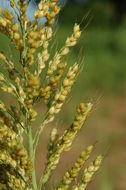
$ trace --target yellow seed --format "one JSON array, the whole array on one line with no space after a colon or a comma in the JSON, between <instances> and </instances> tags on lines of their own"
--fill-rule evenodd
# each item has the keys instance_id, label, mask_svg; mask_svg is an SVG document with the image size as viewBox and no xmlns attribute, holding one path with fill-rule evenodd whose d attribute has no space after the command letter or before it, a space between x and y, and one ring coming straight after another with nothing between
<instances>
[{"instance_id":1,"label":"yellow seed","mask_svg":"<svg viewBox=\"0 0 126 190\"><path fill-rule=\"evenodd\" d=\"M66 78L63 82L63 86L68 86L69 84L69 80L67 79Z\"/></svg>"},{"instance_id":2,"label":"yellow seed","mask_svg":"<svg viewBox=\"0 0 126 190\"><path fill-rule=\"evenodd\" d=\"M63 54L63 56L68 54L69 52L69 48L66 47L62 49L61 54L62 56Z\"/></svg>"},{"instance_id":3,"label":"yellow seed","mask_svg":"<svg viewBox=\"0 0 126 190\"><path fill-rule=\"evenodd\" d=\"M6 27L7 25L7 21L3 19L0 19L0 25L3 25L1 26Z\"/></svg>"},{"instance_id":4,"label":"yellow seed","mask_svg":"<svg viewBox=\"0 0 126 190\"><path fill-rule=\"evenodd\" d=\"M74 29L74 33L78 32L80 30L80 26L76 24L75 23Z\"/></svg>"},{"instance_id":5,"label":"yellow seed","mask_svg":"<svg viewBox=\"0 0 126 190\"><path fill-rule=\"evenodd\" d=\"M81 32L76 32L74 35L75 38L78 39L80 38L81 34Z\"/></svg>"},{"instance_id":6,"label":"yellow seed","mask_svg":"<svg viewBox=\"0 0 126 190\"><path fill-rule=\"evenodd\" d=\"M21 10L23 12L21 13L25 13L27 9L27 4L24 4Z\"/></svg>"},{"instance_id":7,"label":"yellow seed","mask_svg":"<svg viewBox=\"0 0 126 190\"><path fill-rule=\"evenodd\" d=\"M38 16L39 12L37 11L35 11L34 16L37 20L38 18Z\"/></svg>"},{"instance_id":8,"label":"yellow seed","mask_svg":"<svg viewBox=\"0 0 126 190\"><path fill-rule=\"evenodd\" d=\"M14 34L14 39L16 40L20 40L20 34L16 32Z\"/></svg>"},{"instance_id":9,"label":"yellow seed","mask_svg":"<svg viewBox=\"0 0 126 190\"><path fill-rule=\"evenodd\" d=\"M39 11L38 14L38 18L42 18L44 15L43 11Z\"/></svg>"},{"instance_id":10,"label":"yellow seed","mask_svg":"<svg viewBox=\"0 0 126 190\"><path fill-rule=\"evenodd\" d=\"M55 111L55 108L53 107L51 107L49 111L49 114L53 115Z\"/></svg>"},{"instance_id":11,"label":"yellow seed","mask_svg":"<svg viewBox=\"0 0 126 190\"><path fill-rule=\"evenodd\" d=\"M65 100L66 96L60 95L58 99L58 100L63 101Z\"/></svg>"},{"instance_id":12,"label":"yellow seed","mask_svg":"<svg viewBox=\"0 0 126 190\"><path fill-rule=\"evenodd\" d=\"M6 61L6 56L2 53L0 53L0 60L5 61Z\"/></svg>"},{"instance_id":13,"label":"yellow seed","mask_svg":"<svg viewBox=\"0 0 126 190\"><path fill-rule=\"evenodd\" d=\"M19 27L18 23L16 23L12 26L12 30L15 32L18 32L19 28Z\"/></svg>"}]
</instances>

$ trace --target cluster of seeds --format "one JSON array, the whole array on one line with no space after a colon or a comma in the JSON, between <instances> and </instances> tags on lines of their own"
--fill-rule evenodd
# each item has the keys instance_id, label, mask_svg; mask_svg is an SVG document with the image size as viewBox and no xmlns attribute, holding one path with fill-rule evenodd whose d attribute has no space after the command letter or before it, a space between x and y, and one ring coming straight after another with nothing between
<instances>
[{"instance_id":1,"label":"cluster of seeds","mask_svg":"<svg viewBox=\"0 0 126 190\"><path fill-rule=\"evenodd\" d=\"M35 53L37 48L41 47L42 51L38 53L38 74L40 74L42 70L45 66L45 63L48 61L49 57L48 48L50 39L52 38L52 29L49 27L43 28L43 27L39 29L36 24L34 27L35 28L30 29L30 32L29 30L27 35L28 41L28 48L27 53L26 57L27 55L27 61L28 59L29 66L31 66L35 64Z\"/></svg>"},{"instance_id":2,"label":"cluster of seeds","mask_svg":"<svg viewBox=\"0 0 126 190\"><path fill-rule=\"evenodd\" d=\"M84 190L88 187L87 186L92 179L92 178L96 171L98 171L98 170L100 167L101 163L103 159L104 158L100 155L93 161L95 162L91 163L91 165L84 170L84 172L81 183L77 186L73 187L73 190Z\"/></svg>"},{"instance_id":3,"label":"cluster of seeds","mask_svg":"<svg viewBox=\"0 0 126 190\"><path fill-rule=\"evenodd\" d=\"M36 50L39 46L39 38L40 40L39 32L36 31L36 27L33 28L35 29L30 30L28 34L28 44L29 46L28 47L27 54L26 54L29 66L30 66L34 65L35 61L35 59L34 55Z\"/></svg>"},{"instance_id":4,"label":"cluster of seeds","mask_svg":"<svg viewBox=\"0 0 126 190\"><path fill-rule=\"evenodd\" d=\"M17 190L21 189L20 190L24 189L26 190L26 186L24 182L24 181L17 177L16 176L20 174L16 173L15 175L14 171L15 169L12 164L14 164L11 159L10 159L6 153L2 153L0 152L1 153L0 160L0 165L2 165L2 169L1 170L2 176L1 183L6 184L6 188L12 190ZM5 170L7 170L6 174L5 172L4 169ZM5 161L8 160L7 162Z\"/></svg>"},{"instance_id":5,"label":"cluster of seeds","mask_svg":"<svg viewBox=\"0 0 126 190\"><path fill-rule=\"evenodd\" d=\"M86 150L82 152L74 164L72 168L65 173L62 180L57 188L57 190L67 190L74 179L78 176L79 172L83 166L90 156L91 153L94 147L91 145L89 146L88 146Z\"/></svg>"},{"instance_id":6,"label":"cluster of seeds","mask_svg":"<svg viewBox=\"0 0 126 190\"><path fill-rule=\"evenodd\" d=\"M11 24L11 27L9 29L9 33L11 37L11 38L16 46L17 50L18 50L22 51L24 47L23 46L23 41L19 30L19 26L18 23Z\"/></svg>"},{"instance_id":7,"label":"cluster of seeds","mask_svg":"<svg viewBox=\"0 0 126 190\"><path fill-rule=\"evenodd\" d=\"M46 184L48 180L51 175L52 171L54 171L56 167L59 162L62 151L63 153L64 146L62 145L59 147L54 149L53 153L49 156L46 166L43 173L42 173L39 184L38 189L41 190L41 189L44 185L45 184Z\"/></svg>"},{"instance_id":8,"label":"cluster of seeds","mask_svg":"<svg viewBox=\"0 0 126 190\"><path fill-rule=\"evenodd\" d=\"M27 85L24 90L27 95L26 96L25 103L27 107L30 117L29 119L33 122L35 120L37 113L33 108L34 100L37 96L38 97L39 94L40 80L38 77L38 76L31 74L33 73L28 72L27 68L25 71L25 72L27 76Z\"/></svg>"},{"instance_id":9,"label":"cluster of seeds","mask_svg":"<svg viewBox=\"0 0 126 190\"><path fill-rule=\"evenodd\" d=\"M22 25L28 22L28 20L26 15L27 7L28 7L28 3L24 3L26 2L23 0L18 0L18 4L20 7L20 16L22 24Z\"/></svg>"},{"instance_id":10,"label":"cluster of seeds","mask_svg":"<svg viewBox=\"0 0 126 190\"><path fill-rule=\"evenodd\" d=\"M82 103L81 103L77 110L77 115L74 122L71 127L67 129L61 137L59 137L59 138L53 146L54 147L54 151L52 148L52 154L48 154L51 156L49 156L47 164L43 173L40 181L42 186L47 181L51 174L51 173L56 167L59 162L61 154L63 151L67 151L69 150L74 139L77 133L80 129L84 123L84 122L89 114L91 110L92 106L90 103L86 105ZM88 150L87 151L88 153ZM90 150L89 151L90 153Z\"/></svg>"},{"instance_id":11,"label":"cluster of seeds","mask_svg":"<svg viewBox=\"0 0 126 190\"><path fill-rule=\"evenodd\" d=\"M67 64L65 63L60 63L57 68L57 72L56 75L55 75L51 77L50 76L49 85L44 88L41 88L41 92L39 93L41 93L41 97L44 98L46 104L49 103L50 99L51 101L51 96L54 96L55 90L56 92L56 87L57 87L63 74Z\"/></svg>"},{"instance_id":12,"label":"cluster of seeds","mask_svg":"<svg viewBox=\"0 0 126 190\"><path fill-rule=\"evenodd\" d=\"M16 89L14 85L12 84L10 84L10 83L5 76L1 73L0 74L0 81L1 89L5 92L15 96L15 91Z\"/></svg>"},{"instance_id":13,"label":"cluster of seeds","mask_svg":"<svg viewBox=\"0 0 126 190\"><path fill-rule=\"evenodd\" d=\"M45 67L45 65L48 60L50 56L49 51L48 53L49 42L51 39L53 34L52 29L51 27L47 27L45 28L47 29L43 30L44 29L40 30L41 36L41 43L42 49L40 53L38 55L38 75L40 75L42 71ZM44 34L43 32L44 30Z\"/></svg>"},{"instance_id":14,"label":"cluster of seeds","mask_svg":"<svg viewBox=\"0 0 126 190\"><path fill-rule=\"evenodd\" d=\"M47 17L47 25L49 25L49 26L54 24L55 20L55 17L59 14L60 10L60 7L58 5L58 0L51 0L49 6L50 10L48 11L47 15L46 19Z\"/></svg>"},{"instance_id":15,"label":"cluster of seeds","mask_svg":"<svg viewBox=\"0 0 126 190\"><path fill-rule=\"evenodd\" d=\"M6 125L10 127L11 129L13 125L13 121L11 120L10 119L7 115L7 107L6 109L5 105L2 104L4 103L0 103L0 125ZM5 110L6 110L6 111L5 112Z\"/></svg>"},{"instance_id":16,"label":"cluster of seeds","mask_svg":"<svg viewBox=\"0 0 126 190\"><path fill-rule=\"evenodd\" d=\"M38 4L38 9L39 10L35 11L34 15L35 19L41 19L42 17L46 17L48 13L49 7L49 1L45 0L44 1L40 1L39 6Z\"/></svg>"},{"instance_id":17,"label":"cluster of seeds","mask_svg":"<svg viewBox=\"0 0 126 190\"><path fill-rule=\"evenodd\" d=\"M1 149L0 156L0 168L3 164L6 169L4 172L4 176L6 176L5 180L3 183L10 187L12 189L26 189L27 184L24 182L29 180L29 174L31 171L31 163L28 158L27 152L23 146L21 144L17 138L17 134L12 130L7 127L6 125L2 125L1 127L0 125L0 145ZM12 178L15 182L16 183L11 183ZM8 177L9 175L9 179ZM16 177L17 176L19 177Z\"/></svg>"},{"instance_id":18,"label":"cluster of seeds","mask_svg":"<svg viewBox=\"0 0 126 190\"><path fill-rule=\"evenodd\" d=\"M70 51L70 47L72 47L76 45L78 40L79 39L81 35L80 26L77 24L75 24L73 31L71 36L67 38L65 44L58 53L57 51L54 57L49 63L49 65L47 73L47 77L51 76L54 72L55 71L57 70L57 67L62 60L64 60L66 56L69 52Z\"/></svg>"},{"instance_id":19,"label":"cluster of seeds","mask_svg":"<svg viewBox=\"0 0 126 190\"><path fill-rule=\"evenodd\" d=\"M49 67L47 73L47 77L49 77L49 82L47 86L46 87L41 89L41 97L44 98L46 104L47 103L50 101L50 100L52 96L51 95L55 89L59 82L64 72L66 66L66 62L64 60L66 56L69 52L71 47L75 46L77 44L77 40L79 39L81 35L80 26L76 24L75 24L71 37L67 38L67 39L64 46L62 47L60 51L55 54L53 59L49 62ZM53 75L55 71L57 71L56 75L53 76Z\"/></svg>"},{"instance_id":20,"label":"cluster of seeds","mask_svg":"<svg viewBox=\"0 0 126 190\"><path fill-rule=\"evenodd\" d=\"M74 83L78 72L78 68L79 68L78 64L75 64L71 67L70 68L64 80L63 81L61 88L62 89L58 92L56 94L54 98L54 100L51 107L50 107L48 116L47 121L48 123L49 121L54 119L55 114L59 113L59 110L60 112L62 106L66 99L66 98L70 91Z\"/></svg>"},{"instance_id":21,"label":"cluster of seeds","mask_svg":"<svg viewBox=\"0 0 126 190\"><path fill-rule=\"evenodd\" d=\"M46 19L46 24L49 26L54 24L55 18L59 13L60 9L60 8L57 3L58 3L58 0L53 0L49 1L47 0L43 0L45 1L40 1L40 2L38 6L38 10L34 12L35 19L42 19L40 18L45 17Z\"/></svg>"},{"instance_id":22,"label":"cluster of seeds","mask_svg":"<svg viewBox=\"0 0 126 190\"><path fill-rule=\"evenodd\" d=\"M64 151L68 151L70 148L74 138L75 138L76 135L79 130L80 130L88 116L91 111L92 107L92 104L90 103L87 104L81 103L79 107L77 109L77 114L73 123L70 128L69 128L64 132L63 136L60 137L57 143L58 143L58 147L59 146L63 143L64 143Z\"/></svg>"},{"instance_id":23,"label":"cluster of seeds","mask_svg":"<svg viewBox=\"0 0 126 190\"><path fill-rule=\"evenodd\" d=\"M15 45L17 49L18 50L22 51L23 49L23 42L19 29L19 25L18 23L14 23L13 20L14 19L13 15L9 10L5 9L0 15L0 27L1 27L6 31L4 32L8 34Z\"/></svg>"}]
</instances>

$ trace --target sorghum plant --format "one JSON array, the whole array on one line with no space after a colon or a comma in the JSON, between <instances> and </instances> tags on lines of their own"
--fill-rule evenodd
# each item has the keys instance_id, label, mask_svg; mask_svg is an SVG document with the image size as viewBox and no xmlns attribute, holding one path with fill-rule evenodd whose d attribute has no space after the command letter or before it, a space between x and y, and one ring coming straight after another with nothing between
<instances>
[{"instance_id":1,"label":"sorghum plant","mask_svg":"<svg viewBox=\"0 0 126 190\"><path fill-rule=\"evenodd\" d=\"M49 44L54 35L52 28L56 17L59 13L60 7L58 4L58 0L44 0L39 2L38 9L34 14L34 22L27 19L27 8L29 4L29 0L26 1L22 0L9 0L12 11L9 9L0 10L0 32L6 35L11 41L15 47L19 55L18 63L22 69L17 69L16 64L2 52L0 54L0 62L8 74L3 74L0 70L0 87L4 93L8 93L16 99L17 103L17 107L13 105L8 106L1 99L0 104L0 183L4 185L4 189L13 190L38 190L45 189L47 183L58 163L63 152L70 150L73 141L85 122L92 109L92 103L81 103L77 108L77 112L74 120L70 127L64 131L62 135L58 137L56 128L52 129L48 147L47 162L39 180L38 185L36 179L36 173L34 164L35 160L36 149L42 132L46 125L52 122L57 114L59 113L77 77L80 66L79 62L77 62L67 70L66 58L71 48L76 45L82 33L79 24L75 24L71 36L67 38L63 47L53 55L50 57L50 48ZM102 159L100 154L84 171L81 181L73 184L83 166L90 156L95 145L89 145L80 155L73 166L66 172L57 186L52 188L59 190L66 190L70 188L76 190L85 190L95 172L99 169ZM34 108L42 99L47 107L40 123L34 135L33 134L33 123L36 119L37 113ZM28 150L25 148L23 138L23 133L27 134ZM39 21L43 17L47 20L41 25ZM42 81L42 79L46 70L45 78Z\"/></svg>"}]
</instances>

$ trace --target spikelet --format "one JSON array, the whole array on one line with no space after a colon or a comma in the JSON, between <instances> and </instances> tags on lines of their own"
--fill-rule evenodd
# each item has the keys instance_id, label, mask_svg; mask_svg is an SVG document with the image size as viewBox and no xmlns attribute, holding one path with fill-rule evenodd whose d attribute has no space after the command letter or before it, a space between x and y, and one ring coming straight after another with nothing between
<instances>
[{"instance_id":1,"label":"spikelet","mask_svg":"<svg viewBox=\"0 0 126 190\"><path fill-rule=\"evenodd\" d=\"M35 11L34 15L35 19L39 19L43 17L46 17L48 13L49 9L49 1L45 0L44 1L40 1L39 6L38 4L38 9L39 10Z\"/></svg>"},{"instance_id":2,"label":"spikelet","mask_svg":"<svg viewBox=\"0 0 126 190\"><path fill-rule=\"evenodd\" d=\"M39 92L38 90L40 86L40 80L38 76L34 75L27 70L27 69L26 67L25 72L27 76L27 86L25 86L24 90L26 94L25 103L29 113L29 118L32 123L35 119L37 115L37 113L34 109L33 106L34 100L37 96L38 98Z\"/></svg>"},{"instance_id":3,"label":"spikelet","mask_svg":"<svg viewBox=\"0 0 126 190\"><path fill-rule=\"evenodd\" d=\"M70 128L67 129L64 133L59 139L57 143L58 146L61 146L62 143L64 143L64 151L68 151L69 150L74 139L78 131L80 130L84 123L90 113L92 108L92 104L90 103L87 104L81 103L79 107L77 109L77 114L73 123Z\"/></svg>"},{"instance_id":4,"label":"spikelet","mask_svg":"<svg viewBox=\"0 0 126 190\"><path fill-rule=\"evenodd\" d=\"M49 43L53 35L52 28L50 27L48 27L44 29L42 28L39 32L40 36L41 36L39 41L39 45L42 49L40 53L38 53L38 75L40 75L42 71L45 67L46 66L46 62L47 62L50 56L48 49L49 45Z\"/></svg>"},{"instance_id":5,"label":"spikelet","mask_svg":"<svg viewBox=\"0 0 126 190\"><path fill-rule=\"evenodd\" d=\"M39 19L43 17L45 17L47 19L46 24L49 26L53 25L55 20L55 18L58 14L60 10L60 7L58 5L58 1L52 1L54 0L49 1L47 0L43 0L45 1L40 1L39 6L38 4L38 9L39 10L35 11L34 15L35 19Z\"/></svg>"},{"instance_id":6,"label":"spikelet","mask_svg":"<svg viewBox=\"0 0 126 190\"><path fill-rule=\"evenodd\" d=\"M1 88L4 92L12 94L14 97L15 95L15 93L16 89L14 85L10 83L6 77L1 73L0 74L0 82Z\"/></svg>"},{"instance_id":7,"label":"spikelet","mask_svg":"<svg viewBox=\"0 0 126 190\"><path fill-rule=\"evenodd\" d=\"M48 148L47 159L48 160L51 154L52 154L55 147L55 143L57 139L57 129L55 128L53 128L50 135L50 139L48 144Z\"/></svg>"},{"instance_id":8,"label":"spikelet","mask_svg":"<svg viewBox=\"0 0 126 190\"><path fill-rule=\"evenodd\" d=\"M11 6L15 11L17 7L16 1L15 3L15 0L9 0Z\"/></svg>"},{"instance_id":9,"label":"spikelet","mask_svg":"<svg viewBox=\"0 0 126 190\"><path fill-rule=\"evenodd\" d=\"M20 7L20 17L22 25L23 25L28 22L28 20L26 16L27 7L28 7L29 0L26 2L22 0L18 0L18 3Z\"/></svg>"},{"instance_id":10,"label":"spikelet","mask_svg":"<svg viewBox=\"0 0 126 190\"><path fill-rule=\"evenodd\" d=\"M42 173L39 183L38 189L41 190L43 187L45 183L47 183L48 180L51 175L52 171L55 170L56 167L59 162L61 154L63 151L64 146L63 145L57 148L56 149L50 156L47 163L43 173Z\"/></svg>"},{"instance_id":11,"label":"spikelet","mask_svg":"<svg viewBox=\"0 0 126 190\"><path fill-rule=\"evenodd\" d=\"M63 74L67 64L66 65L66 61L65 63L60 63L57 68L57 72L55 76L50 77L49 81L49 85L44 88L41 88L40 94L41 92L41 97L44 98L46 104L48 104L50 101L52 97L53 99L54 94L56 90L56 88L58 85Z\"/></svg>"},{"instance_id":12,"label":"spikelet","mask_svg":"<svg viewBox=\"0 0 126 190\"><path fill-rule=\"evenodd\" d=\"M72 182L74 178L76 178L77 177L79 172L89 157L94 147L91 145L89 146L88 146L86 150L82 152L74 164L73 167L66 172L63 177L62 180L59 185L56 189L59 190L67 190Z\"/></svg>"},{"instance_id":13,"label":"spikelet","mask_svg":"<svg viewBox=\"0 0 126 190\"><path fill-rule=\"evenodd\" d=\"M63 46L59 52L56 52L56 53L54 57L49 63L49 67L47 73L47 77L48 77L53 74L56 70L59 63L63 60L64 60L64 59L69 52L70 51L70 47L72 47L76 45L78 40L79 39L81 35L80 26L77 24L75 24L71 37L67 38L67 39L64 46Z\"/></svg>"},{"instance_id":14,"label":"spikelet","mask_svg":"<svg viewBox=\"0 0 126 190\"><path fill-rule=\"evenodd\" d=\"M71 90L72 87L75 81L78 71L79 67L78 64L75 64L71 67L70 67L68 72L64 80L63 80L61 88L59 92L57 92L54 98L54 102L53 100L52 105L49 110L47 119L46 121L47 123L53 120L55 115L59 113L61 109L61 108L65 101L67 96Z\"/></svg>"},{"instance_id":15,"label":"spikelet","mask_svg":"<svg viewBox=\"0 0 126 190\"><path fill-rule=\"evenodd\" d=\"M16 47L17 50L21 50L22 51L24 47L23 46L23 42L19 29L19 24L15 22L15 23L12 24L14 17L12 13L7 9L6 9L2 12L2 16L0 16L0 27L4 28L3 29L3 32L7 33L8 35L9 36ZM14 3L12 6L14 7Z\"/></svg>"},{"instance_id":16,"label":"spikelet","mask_svg":"<svg viewBox=\"0 0 126 190\"><path fill-rule=\"evenodd\" d=\"M67 151L69 150L74 139L77 133L84 123L84 122L89 114L91 110L92 106L91 104L87 104L87 108L85 105L86 104L80 104L80 105L77 111L78 111L78 113L74 122L72 126L73 127L68 128L61 137L57 140L54 150L50 156L47 163L44 171L40 180L40 183L39 188L45 184L50 176L51 176L52 171L54 170L59 162L61 155L61 154L63 151Z\"/></svg>"},{"instance_id":17,"label":"spikelet","mask_svg":"<svg viewBox=\"0 0 126 190\"><path fill-rule=\"evenodd\" d=\"M76 187L75 185L72 189L75 190L85 190L88 184L92 179L93 176L96 172L97 171L99 170L101 163L103 159L104 158L100 155L93 161L95 162L91 163L91 165L84 170L84 172L81 183Z\"/></svg>"}]
</instances>

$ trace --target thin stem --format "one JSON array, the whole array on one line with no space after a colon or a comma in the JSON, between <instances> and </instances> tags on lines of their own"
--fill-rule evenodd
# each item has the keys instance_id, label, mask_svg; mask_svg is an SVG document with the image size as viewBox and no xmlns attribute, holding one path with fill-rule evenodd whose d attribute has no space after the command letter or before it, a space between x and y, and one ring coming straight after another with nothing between
<instances>
[{"instance_id":1,"label":"thin stem","mask_svg":"<svg viewBox=\"0 0 126 190\"><path fill-rule=\"evenodd\" d=\"M34 157L35 155L35 154L38 143L40 136L44 128L47 123L47 120L48 110L43 118L38 130L37 131L34 138L33 142L34 150Z\"/></svg>"},{"instance_id":2,"label":"thin stem","mask_svg":"<svg viewBox=\"0 0 126 190\"><path fill-rule=\"evenodd\" d=\"M31 171L32 178L32 182L33 190L36 190L37 189L36 176L34 162L34 157L33 144L32 133L31 126L29 126L28 135L28 140L29 154L29 158L31 159L32 163L32 173Z\"/></svg>"}]
</instances>

